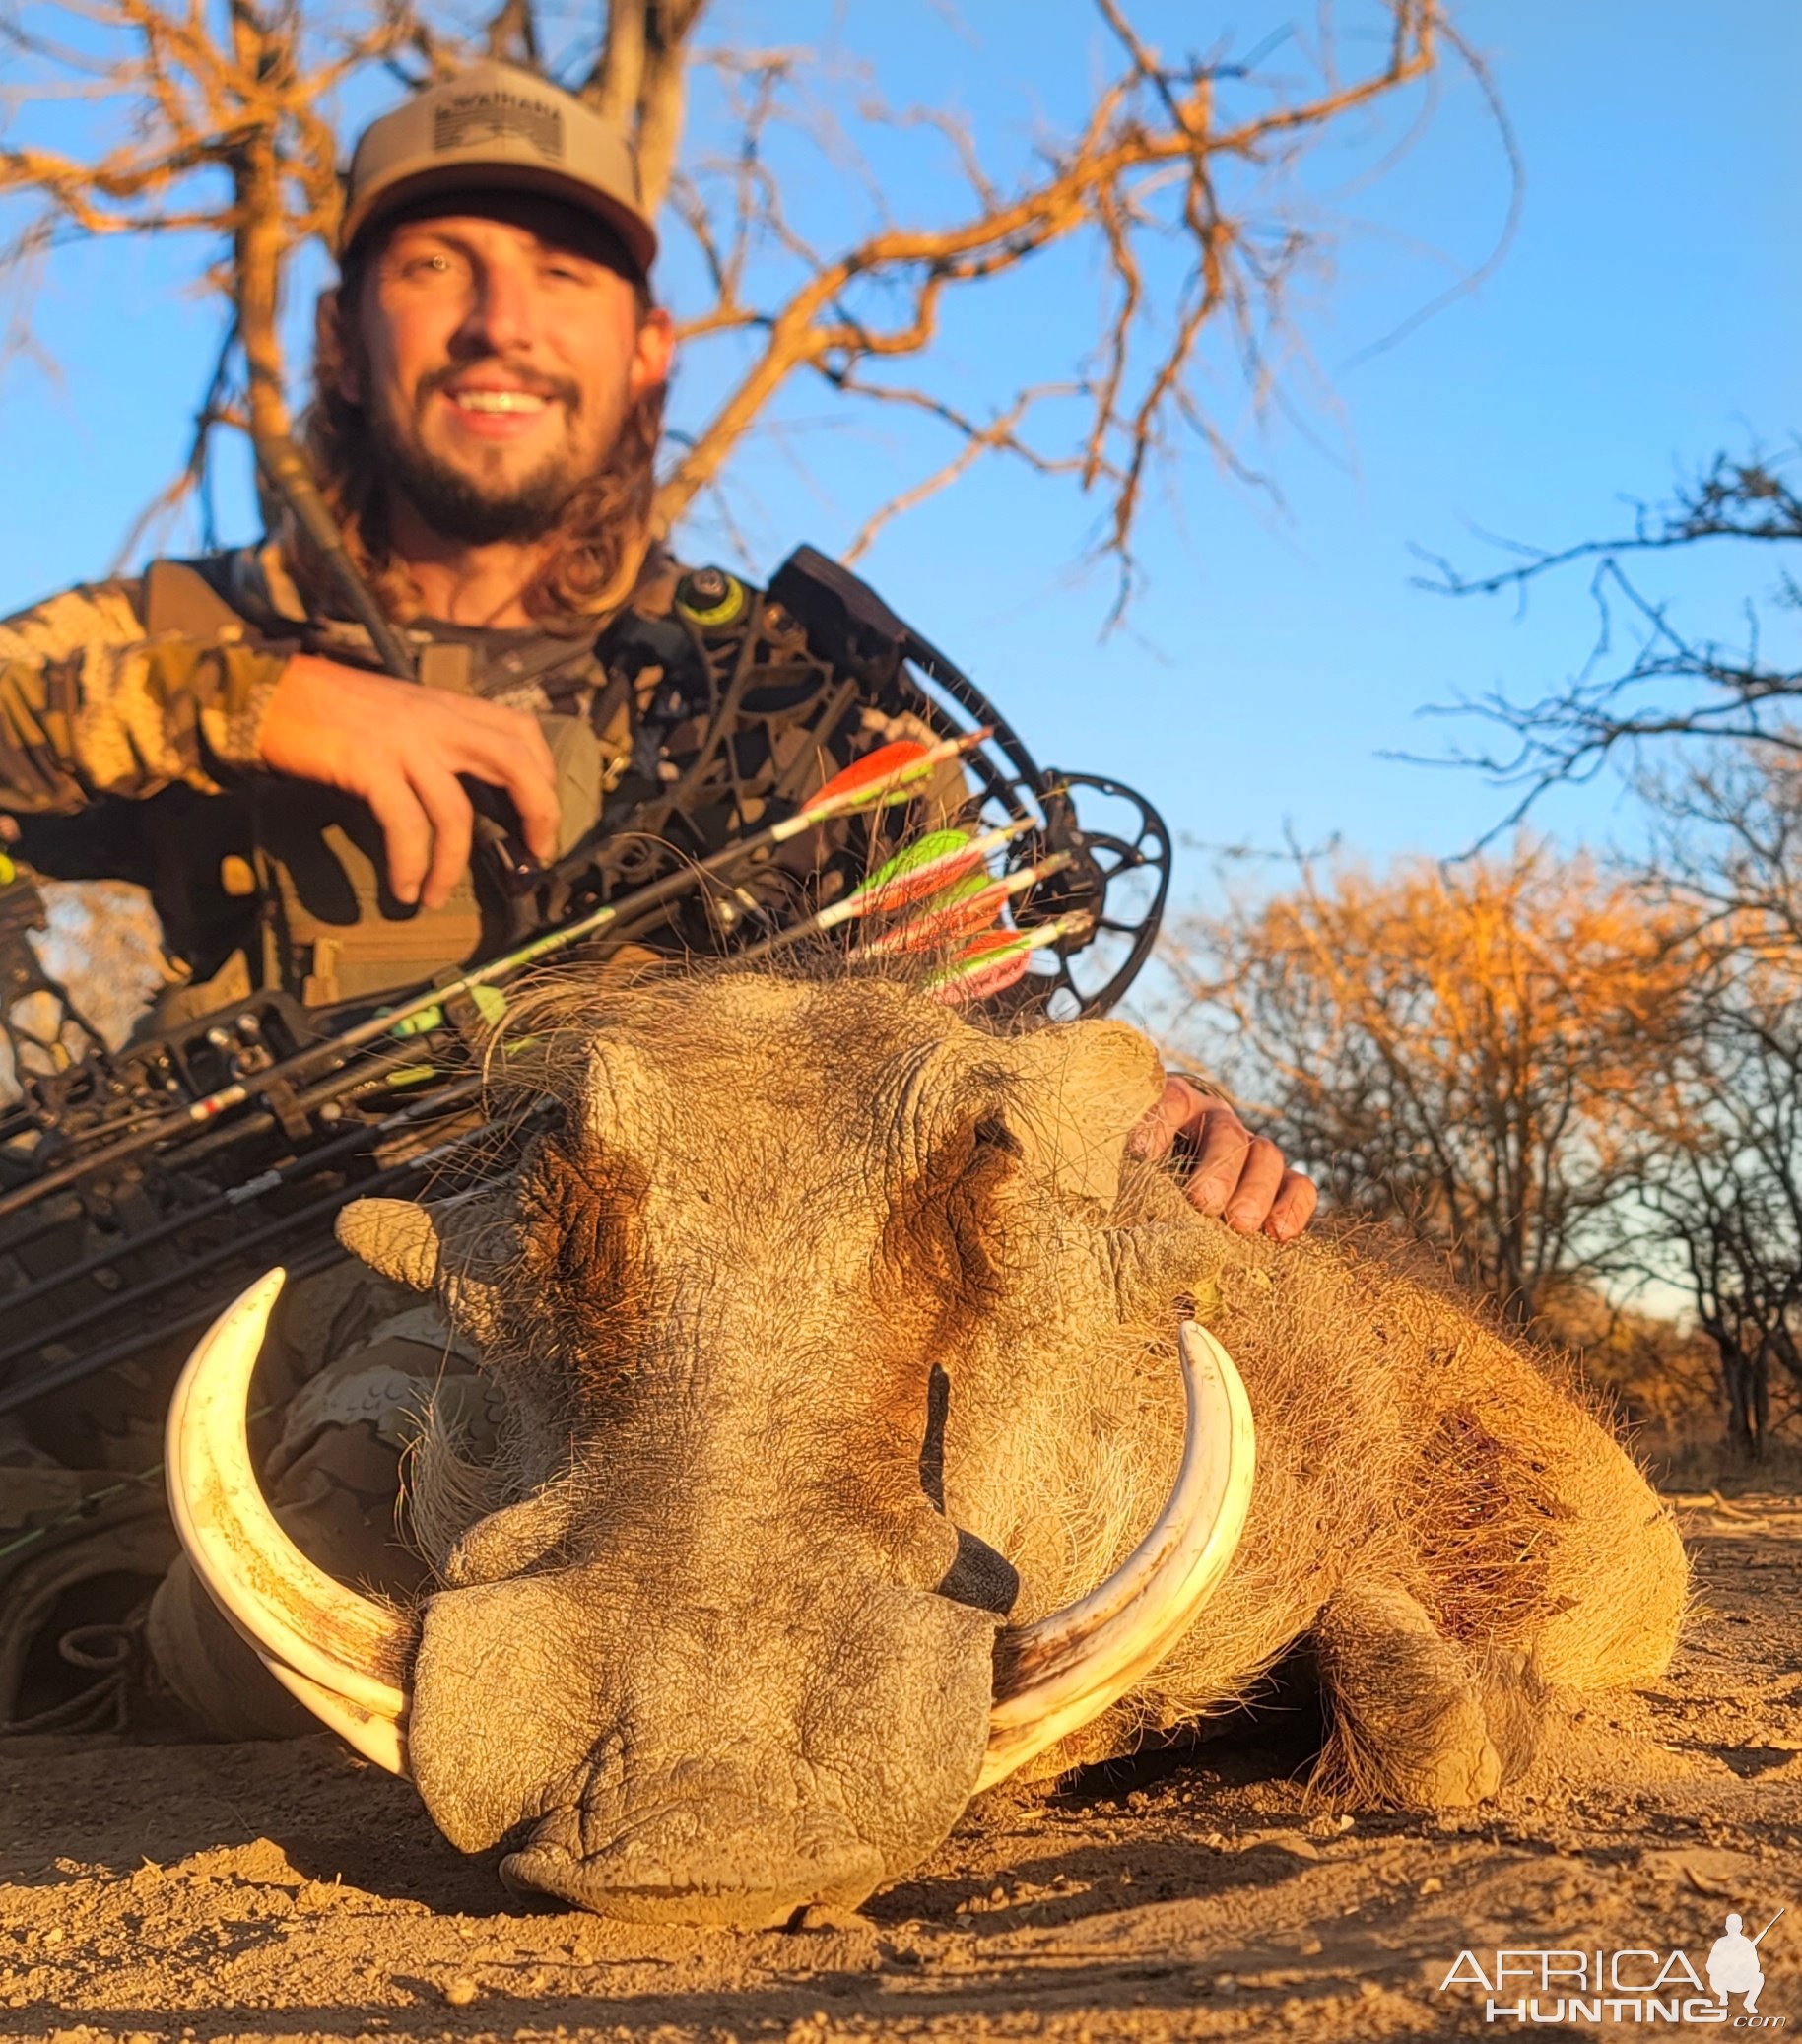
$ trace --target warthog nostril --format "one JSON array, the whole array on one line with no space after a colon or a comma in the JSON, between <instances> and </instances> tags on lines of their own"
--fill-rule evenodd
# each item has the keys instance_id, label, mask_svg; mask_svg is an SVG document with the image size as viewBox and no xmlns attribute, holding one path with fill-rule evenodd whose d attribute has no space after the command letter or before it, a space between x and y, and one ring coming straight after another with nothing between
<instances>
[{"instance_id":1,"label":"warthog nostril","mask_svg":"<svg viewBox=\"0 0 1802 2044\"><path fill-rule=\"evenodd\" d=\"M778 1926L809 1902L856 1904L880 1883L884 1871L880 1854L835 1813L782 1810L722 1796L680 1804L624 1823L612 1842L597 1851L573 1851L555 1834L565 1826L553 1818L532 1842L503 1859L501 1876L515 1890L543 1893L610 1917L638 1921L753 1929Z\"/></svg>"}]
</instances>

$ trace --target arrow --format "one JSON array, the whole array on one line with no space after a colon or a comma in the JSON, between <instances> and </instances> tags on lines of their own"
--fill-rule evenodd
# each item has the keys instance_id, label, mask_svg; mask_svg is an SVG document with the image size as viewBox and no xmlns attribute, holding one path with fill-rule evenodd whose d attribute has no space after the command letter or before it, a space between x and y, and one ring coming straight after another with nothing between
<instances>
[{"instance_id":1,"label":"arrow","mask_svg":"<svg viewBox=\"0 0 1802 2044\"><path fill-rule=\"evenodd\" d=\"M1031 818L1023 818L974 837L961 828L933 832L897 856L847 895L803 922L783 930L734 955L738 960L750 961L861 917L888 913L930 895L936 895L979 869L988 855L1037 826Z\"/></svg>"}]
</instances>

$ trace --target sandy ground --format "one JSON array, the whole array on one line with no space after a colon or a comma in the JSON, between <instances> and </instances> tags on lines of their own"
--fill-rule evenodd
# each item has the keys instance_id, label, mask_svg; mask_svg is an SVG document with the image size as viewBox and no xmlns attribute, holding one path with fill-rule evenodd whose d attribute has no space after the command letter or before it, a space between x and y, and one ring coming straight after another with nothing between
<instances>
[{"instance_id":1,"label":"sandy ground","mask_svg":"<svg viewBox=\"0 0 1802 2044\"><path fill-rule=\"evenodd\" d=\"M324 1738L283 1747L136 1747L93 1739L35 1739L0 1747L0 2037L85 2044L168 2040L648 2039L823 2044L832 2039L1458 2038L1510 2032L1486 2023L1481 1989L1439 1987L1461 1947L1686 1947L1699 1966L1730 1908L1758 1924L1789 1905L1761 1949L1768 1979L1759 2011L1802 2030L1802 1497L1684 1501L1702 1600L1672 1677L1655 1693L1593 1705L1502 1802L1449 1819L1308 1817L1299 1793L1304 1735L1237 1734L1185 1758L1087 1778L1046 1803L990 1808L915 1876L849 1917L745 1938L629 1929L509 1899L487 1860L461 1859L434 1832L407 1788L366 1768ZM1538 2028L1540 2038L1645 2032L1603 2019Z\"/></svg>"}]
</instances>

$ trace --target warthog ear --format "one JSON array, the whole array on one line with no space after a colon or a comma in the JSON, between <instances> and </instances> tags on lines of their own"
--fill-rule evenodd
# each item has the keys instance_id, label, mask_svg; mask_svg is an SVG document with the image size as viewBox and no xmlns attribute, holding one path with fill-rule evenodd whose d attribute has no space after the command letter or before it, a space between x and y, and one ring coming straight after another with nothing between
<instances>
[{"instance_id":1,"label":"warthog ear","mask_svg":"<svg viewBox=\"0 0 1802 2044\"><path fill-rule=\"evenodd\" d=\"M338 1216L335 1232L340 1243L376 1272L417 1291L433 1290L439 1265L440 1237L436 1222L427 1209L416 1202L383 1198L365 1198L352 1201Z\"/></svg>"},{"instance_id":2,"label":"warthog ear","mask_svg":"<svg viewBox=\"0 0 1802 2044\"><path fill-rule=\"evenodd\" d=\"M1007 1053L1031 1088L1028 1124L1021 1132L1035 1162L1049 1167L1059 1193L1109 1212L1114 1205L1127 1138L1162 1095L1166 1078L1157 1051L1147 1037L1124 1023L1104 1020L1047 1026L1007 1043Z\"/></svg>"},{"instance_id":3,"label":"warthog ear","mask_svg":"<svg viewBox=\"0 0 1802 2044\"><path fill-rule=\"evenodd\" d=\"M492 1275L506 1264L513 1248L510 1196L480 1192L456 1196L434 1209L409 1201L367 1197L350 1203L337 1218L338 1241L380 1274L419 1291L440 1290L452 1319L482 1342L495 1326L498 1300Z\"/></svg>"}]
</instances>

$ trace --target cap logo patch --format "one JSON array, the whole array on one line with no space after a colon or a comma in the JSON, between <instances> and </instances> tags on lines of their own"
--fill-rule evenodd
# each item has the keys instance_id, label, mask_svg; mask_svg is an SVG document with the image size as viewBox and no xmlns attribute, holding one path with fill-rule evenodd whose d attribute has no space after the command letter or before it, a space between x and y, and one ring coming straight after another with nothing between
<instances>
[{"instance_id":1,"label":"cap logo patch","mask_svg":"<svg viewBox=\"0 0 1802 2044\"><path fill-rule=\"evenodd\" d=\"M561 110L544 102L507 95L487 93L468 96L439 106L434 116L434 150L455 150L512 138L523 142L547 159L560 162L565 155L564 120Z\"/></svg>"}]
</instances>

